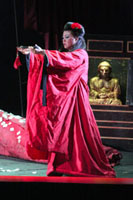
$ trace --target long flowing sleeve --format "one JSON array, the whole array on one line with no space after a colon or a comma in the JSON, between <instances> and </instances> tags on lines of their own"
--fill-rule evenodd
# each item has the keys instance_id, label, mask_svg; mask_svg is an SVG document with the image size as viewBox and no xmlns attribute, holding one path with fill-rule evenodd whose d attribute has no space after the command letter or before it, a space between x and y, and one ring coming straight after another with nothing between
<instances>
[{"instance_id":1,"label":"long flowing sleeve","mask_svg":"<svg viewBox=\"0 0 133 200\"><path fill-rule=\"evenodd\" d=\"M85 50L77 49L79 50L76 50L72 52L60 52L55 50L49 51L51 50L45 50L45 52L48 58L49 62L49 66L52 67L62 70L67 70L71 69L71 70L76 68L82 65L84 61L85 55L86 54L87 56L87 54Z\"/></svg>"}]
</instances>

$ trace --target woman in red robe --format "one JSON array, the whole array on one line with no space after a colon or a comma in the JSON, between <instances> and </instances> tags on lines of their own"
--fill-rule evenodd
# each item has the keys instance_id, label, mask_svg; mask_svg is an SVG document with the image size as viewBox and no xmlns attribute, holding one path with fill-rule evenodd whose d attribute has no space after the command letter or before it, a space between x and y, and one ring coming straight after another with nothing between
<instances>
[{"instance_id":1,"label":"woman in red robe","mask_svg":"<svg viewBox=\"0 0 133 200\"><path fill-rule=\"evenodd\" d=\"M62 44L63 42L63 47L61 51L53 50L44 50L37 46L34 48L29 48L25 49L19 48L17 50L24 54L30 54L29 69L31 79L28 80L29 84L29 90L27 110L27 127L30 133L31 145L36 148L48 153L48 163L47 174L48 176L62 174L78 176L101 177L115 177L115 171L111 166L106 155L100 138L100 134L89 102L88 73L88 55L85 49L86 47L84 37L85 32L83 26L78 23L69 22L64 26ZM39 79L39 88L43 78L43 94L34 92ZM41 116L41 121L37 123L36 119L40 119L36 115ZM44 72L43 71L45 61L47 63ZM38 105L36 98L41 99ZM40 78L35 78L37 77L41 73ZM34 104L30 103L34 101Z\"/></svg>"}]
</instances>

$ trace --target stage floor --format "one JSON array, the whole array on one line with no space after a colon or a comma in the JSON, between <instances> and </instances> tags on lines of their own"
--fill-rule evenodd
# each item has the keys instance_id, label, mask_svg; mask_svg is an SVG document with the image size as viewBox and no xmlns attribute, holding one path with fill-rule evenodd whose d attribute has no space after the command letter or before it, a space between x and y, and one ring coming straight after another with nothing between
<instances>
[{"instance_id":1,"label":"stage floor","mask_svg":"<svg viewBox=\"0 0 133 200\"><path fill-rule=\"evenodd\" d=\"M19 159L5 156L0 155L0 176L33 176L42 177L46 177L47 164L38 163L24 160ZM117 178L133 178L133 152L129 152L119 151L122 153L123 157L120 163L120 165L114 167L114 168L116 172Z\"/></svg>"}]
</instances>

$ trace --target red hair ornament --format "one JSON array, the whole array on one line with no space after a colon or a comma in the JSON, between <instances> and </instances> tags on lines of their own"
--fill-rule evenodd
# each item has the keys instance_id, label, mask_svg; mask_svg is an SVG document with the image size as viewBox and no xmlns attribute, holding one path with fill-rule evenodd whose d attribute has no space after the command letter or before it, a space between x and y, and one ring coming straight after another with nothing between
<instances>
[{"instance_id":1,"label":"red hair ornament","mask_svg":"<svg viewBox=\"0 0 133 200\"><path fill-rule=\"evenodd\" d=\"M78 23L73 23L72 25L71 23L71 28L74 29L82 29L82 26Z\"/></svg>"}]
</instances>

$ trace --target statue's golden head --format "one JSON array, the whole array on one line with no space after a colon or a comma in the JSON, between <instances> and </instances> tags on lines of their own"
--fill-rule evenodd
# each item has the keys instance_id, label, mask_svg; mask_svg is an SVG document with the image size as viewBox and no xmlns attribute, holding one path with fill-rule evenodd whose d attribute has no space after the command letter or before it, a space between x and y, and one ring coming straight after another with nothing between
<instances>
[{"instance_id":1,"label":"statue's golden head","mask_svg":"<svg viewBox=\"0 0 133 200\"><path fill-rule=\"evenodd\" d=\"M105 61L103 61L98 65L98 69L99 69L103 66L108 68L111 69L112 69L112 68L109 62Z\"/></svg>"},{"instance_id":2,"label":"statue's golden head","mask_svg":"<svg viewBox=\"0 0 133 200\"><path fill-rule=\"evenodd\" d=\"M98 72L100 77L104 78L108 78L109 77L111 72L112 72L112 68L109 62L106 61L102 61L98 66Z\"/></svg>"}]
</instances>

